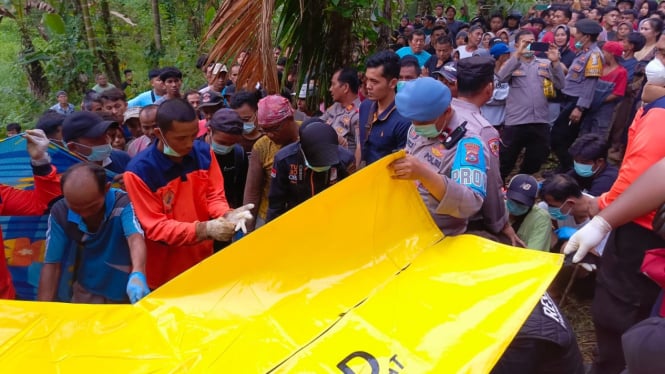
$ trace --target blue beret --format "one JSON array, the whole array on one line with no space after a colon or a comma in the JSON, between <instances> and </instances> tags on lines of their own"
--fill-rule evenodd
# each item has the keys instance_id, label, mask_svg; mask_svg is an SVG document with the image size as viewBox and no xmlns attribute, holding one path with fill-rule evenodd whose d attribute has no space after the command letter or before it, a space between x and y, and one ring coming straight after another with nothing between
<instances>
[{"instance_id":1,"label":"blue beret","mask_svg":"<svg viewBox=\"0 0 665 374\"><path fill-rule=\"evenodd\" d=\"M452 98L451 93L447 86L435 79L428 77L425 77L407 82L396 95L395 102L396 108L400 115L409 120L423 122L433 120L437 118L444 113L449 106Z\"/></svg>"}]
</instances>

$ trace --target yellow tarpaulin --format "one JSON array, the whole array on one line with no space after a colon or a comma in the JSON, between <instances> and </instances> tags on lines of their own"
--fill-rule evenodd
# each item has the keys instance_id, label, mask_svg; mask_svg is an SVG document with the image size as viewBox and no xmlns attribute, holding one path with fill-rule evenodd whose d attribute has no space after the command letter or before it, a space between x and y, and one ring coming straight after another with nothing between
<instances>
[{"instance_id":1,"label":"yellow tarpaulin","mask_svg":"<svg viewBox=\"0 0 665 374\"><path fill-rule=\"evenodd\" d=\"M72 372L142 372L252 373L277 372L384 373L393 372L482 373L490 370L553 278L561 264L560 256L535 251L515 249L470 236L443 239L421 201L413 182L392 180L387 169L391 156L338 184L193 268L134 305L109 306L7 301L0 302L0 366L3 372L67 373Z\"/></svg>"}]
</instances>

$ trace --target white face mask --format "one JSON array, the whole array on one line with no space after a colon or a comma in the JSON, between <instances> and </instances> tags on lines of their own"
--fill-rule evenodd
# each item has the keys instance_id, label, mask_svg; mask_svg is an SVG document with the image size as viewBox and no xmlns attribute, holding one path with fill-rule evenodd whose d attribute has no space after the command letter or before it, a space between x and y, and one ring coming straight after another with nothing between
<instances>
[{"instance_id":1,"label":"white face mask","mask_svg":"<svg viewBox=\"0 0 665 374\"><path fill-rule=\"evenodd\" d=\"M651 62L648 63L645 69L645 73L648 83L660 86L665 86L665 67L662 63L658 58L654 58Z\"/></svg>"}]
</instances>

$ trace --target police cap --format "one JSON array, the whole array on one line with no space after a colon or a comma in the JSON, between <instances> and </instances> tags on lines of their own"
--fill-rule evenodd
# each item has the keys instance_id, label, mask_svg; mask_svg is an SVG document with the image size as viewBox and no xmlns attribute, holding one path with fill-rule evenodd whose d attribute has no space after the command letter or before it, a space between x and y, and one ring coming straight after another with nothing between
<instances>
[{"instance_id":1,"label":"police cap","mask_svg":"<svg viewBox=\"0 0 665 374\"><path fill-rule=\"evenodd\" d=\"M589 19L583 19L576 22L576 27L579 32L583 34L590 35L597 35L601 33L603 29L601 25L597 22L593 20Z\"/></svg>"},{"instance_id":2,"label":"police cap","mask_svg":"<svg viewBox=\"0 0 665 374\"><path fill-rule=\"evenodd\" d=\"M457 77L463 76L467 77L471 80L481 79L494 76L495 61L492 57L486 56L471 56L471 57L460 59L457 64Z\"/></svg>"}]
</instances>

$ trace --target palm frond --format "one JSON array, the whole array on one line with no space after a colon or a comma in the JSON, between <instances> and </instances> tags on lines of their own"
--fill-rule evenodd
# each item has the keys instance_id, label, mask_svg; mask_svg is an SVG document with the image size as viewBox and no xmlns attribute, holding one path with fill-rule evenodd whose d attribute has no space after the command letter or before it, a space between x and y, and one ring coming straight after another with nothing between
<instances>
[{"instance_id":1,"label":"palm frond","mask_svg":"<svg viewBox=\"0 0 665 374\"><path fill-rule=\"evenodd\" d=\"M221 62L233 60L242 51L247 51L248 55L240 69L238 80L238 89L253 87L257 82L261 82L264 88L270 93L277 93L279 89L276 76L276 65L272 55L271 22L276 1L270 0L259 2L248 0L241 0L237 1L226 1L221 4L203 41L216 40L209 52L209 61L216 61Z\"/></svg>"}]
</instances>

